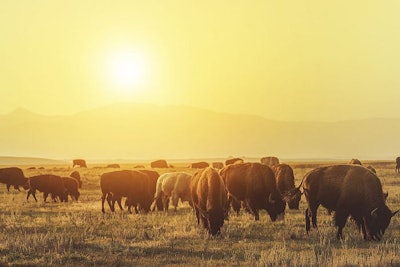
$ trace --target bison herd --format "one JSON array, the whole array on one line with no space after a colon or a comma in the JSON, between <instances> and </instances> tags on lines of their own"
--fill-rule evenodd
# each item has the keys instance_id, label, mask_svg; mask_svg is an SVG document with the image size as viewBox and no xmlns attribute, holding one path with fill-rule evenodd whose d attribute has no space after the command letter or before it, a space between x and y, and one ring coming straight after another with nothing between
<instances>
[{"instance_id":1,"label":"bison herd","mask_svg":"<svg viewBox=\"0 0 400 267\"><path fill-rule=\"evenodd\" d=\"M126 198L125 205L130 213L132 208L137 212L167 211L171 200L176 212L179 200L188 202L195 212L197 220L211 235L217 235L229 215L231 209L238 214L241 209L253 215L255 220L259 220L259 210L265 210L273 222L284 216L286 205L291 209L299 209L299 203L303 193L308 204L305 213L305 231L309 233L311 226L317 228L317 210L320 205L334 213L334 221L337 228L337 239L342 238L342 230L350 216L366 240L380 240L393 217L398 211L392 212L386 204L387 195L383 192L381 183L373 168L363 166L358 160L352 160L350 164L334 165L316 168L306 174L298 187L296 187L293 169L287 164L283 164L275 157L261 158L261 163L253 162L245 162L241 159L237 158L211 166L204 162L190 165L197 170L192 174L185 172L168 172L161 174L153 170L120 170L103 173L100 178L102 212L105 213L105 204L106 200L111 211L115 211L115 202L122 211L122 198ZM14 167L0 169L0 182L7 185L7 191L12 186L19 191L19 186L27 190L27 201L31 195L37 202L36 191L42 192L45 202L49 194L54 201L67 202L69 196L78 201L82 184L79 172L75 171L68 177L46 174L26 178L21 169ZM158 168L168 168L166 161L158 161L154 166ZM86 162L73 162L86 168Z\"/></svg>"}]
</instances>

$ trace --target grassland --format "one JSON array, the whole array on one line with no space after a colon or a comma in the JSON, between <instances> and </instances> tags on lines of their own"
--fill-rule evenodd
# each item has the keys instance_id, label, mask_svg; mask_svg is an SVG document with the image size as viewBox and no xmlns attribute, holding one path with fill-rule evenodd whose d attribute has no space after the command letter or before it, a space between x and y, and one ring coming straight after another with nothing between
<instances>
[{"instance_id":1,"label":"grassland","mask_svg":"<svg viewBox=\"0 0 400 267\"><path fill-rule=\"evenodd\" d=\"M112 214L107 207L106 214L101 214L101 208L99 180L101 174L112 169L93 167L86 169L79 169L84 184L79 202L57 203L44 203L41 195L36 203L32 198L27 202L25 192L12 191L8 194L4 185L0 185L0 265L25 266L152 266L160 265L175 266L350 266L400 266L400 215L394 217L381 242L365 242L349 220L344 230L344 240L336 240L332 219L323 208L318 209L319 228L307 236L304 227L304 212L306 205L303 197L299 210L287 210L285 220L272 223L265 212L261 212L259 221L254 221L253 217L245 213L237 216L233 213L225 224L219 237L211 237L197 225L196 217L188 204L180 205L177 212L140 214L129 214L118 209ZM389 191L388 206L393 210L400 209L400 175L394 174L394 162L373 161L365 163L374 166L382 182L385 191ZM297 185L306 172L318 166L327 164L330 162L297 162L290 165L294 168ZM44 169L29 170L22 165L26 177L41 173L49 173L68 175L73 170L66 166L49 166ZM174 170L194 171L184 167L186 163L181 166L175 166ZM133 165L122 165L122 169L133 169ZM159 169L160 173L168 171Z\"/></svg>"}]
</instances>

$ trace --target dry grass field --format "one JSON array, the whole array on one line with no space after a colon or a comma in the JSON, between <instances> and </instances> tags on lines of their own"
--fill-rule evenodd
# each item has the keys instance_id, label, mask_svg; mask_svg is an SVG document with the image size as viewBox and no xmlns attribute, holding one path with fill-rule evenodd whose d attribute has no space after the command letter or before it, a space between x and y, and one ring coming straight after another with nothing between
<instances>
[{"instance_id":1,"label":"dry grass field","mask_svg":"<svg viewBox=\"0 0 400 267\"><path fill-rule=\"evenodd\" d=\"M396 215L392 220L381 242L365 242L357 231L353 223L349 220L344 230L344 239L339 241L332 220L324 208L318 208L319 230L312 229L310 236L305 233L304 211L307 205L303 196L299 210L287 210L283 221L271 222L264 210L260 213L260 221L255 222L253 217L245 213L239 215L231 214L229 220L224 223L221 236L211 237L197 225L195 214L187 203L181 204L175 213L172 209L166 214L159 212L144 214L130 214L117 208L114 214L106 206L106 214L102 214L101 207L100 174L113 170L91 166L87 169L79 169L83 182L79 201L64 203L43 202L43 197L39 193L37 203L31 198L26 202L26 192L13 190L8 194L5 185L0 184L0 265L25 266L152 266L160 265L175 266L312 266L400 266L400 215ZM400 175L394 174L394 162L371 161L364 164L374 166L383 184L384 191L389 191L388 206L393 210L400 209ZM26 166L20 166L27 177L42 173L68 175L73 171L68 166L47 166L43 169L28 170ZM329 164L329 162L310 162L306 163L288 162L294 169L297 186L306 172L318 166ZM184 168L189 164L183 164L172 169L157 169L160 173L176 170L194 171ZM132 169L134 164L120 166L124 169Z\"/></svg>"}]
</instances>

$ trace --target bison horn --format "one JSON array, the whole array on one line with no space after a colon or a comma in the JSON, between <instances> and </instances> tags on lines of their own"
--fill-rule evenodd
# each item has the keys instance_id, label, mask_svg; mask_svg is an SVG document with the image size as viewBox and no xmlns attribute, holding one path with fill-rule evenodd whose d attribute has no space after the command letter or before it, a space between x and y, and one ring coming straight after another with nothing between
<instances>
[{"instance_id":1,"label":"bison horn","mask_svg":"<svg viewBox=\"0 0 400 267\"><path fill-rule=\"evenodd\" d=\"M271 204L275 204L276 201L272 198L272 194L270 194L268 200Z\"/></svg>"},{"instance_id":2,"label":"bison horn","mask_svg":"<svg viewBox=\"0 0 400 267\"><path fill-rule=\"evenodd\" d=\"M397 214L400 210L398 210L392 213L392 217Z\"/></svg>"},{"instance_id":3,"label":"bison horn","mask_svg":"<svg viewBox=\"0 0 400 267\"><path fill-rule=\"evenodd\" d=\"M375 209L371 211L371 216L376 217L378 215L377 212L378 208L375 208Z\"/></svg>"}]
</instances>

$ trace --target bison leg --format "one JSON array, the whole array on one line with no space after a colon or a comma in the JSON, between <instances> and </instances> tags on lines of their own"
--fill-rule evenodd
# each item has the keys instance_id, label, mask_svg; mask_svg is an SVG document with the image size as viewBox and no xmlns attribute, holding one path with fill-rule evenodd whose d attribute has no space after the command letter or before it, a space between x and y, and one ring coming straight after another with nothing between
<instances>
[{"instance_id":1,"label":"bison leg","mask_svg":"<svg viewBox=\"0 0 400 267\"><path fill-rule=\"evenodd\" d=\"M117 202L120 209L121 210L123 210L122 203L121 205L122 197L120 197L116 199L116 203ZM113 203L113 207L115 204L115 200Z\"/></svg>"},{"instance_id":2,"label":"bison leg","mask_svg":"<svg viewBox=\"0 0 400 267\"><path fill-rule=\"evenodd\" d=\"M169 201L169 197L164 195L163 196L163 200L162 198L163 202L163 209L165 212L168 211Z\"/></svg>"},{"instance_id":3,"label":"bison leg","mask_svg":"<svg viewBox=\"0 0 400 267\"><path fill-rule=\"evenodd\" d=\"M104 205L106 198L106 193L103 193L102 196L102 213L105 213Z\"/></svg>"},{"instance_id":4,"label":"bison leg","mask_svg":"<svg viewBox=\"0 0 400 267\"><path fill-rule=\"evenodd\" d=\"M45 203L48 196L48 193L46 192L43 193L44 201Z\"/></svg>"},{"instance_id":5,"label":"bison leg","mask_svg":"<svg viewBox=\"0 0 400 267\"><path fill-rule=\"evenodd\" d=\"M337 239L342 239L342 231L346 223L347 219L350 213L344 210L340 209L335 212L335 223L338 228L337 233Z\"/></svg>"},{"instance_id":6,"label":"bison leg","mask_svg":"<svg viewBox=\"0 0 400 267\"><path fill-rule=\"evenodd\" d=\"M31 188L28 192L27 196L27 200L28 200L30 195L32 195L37 203L37 199L35 195L36 191L35 190L31 190Z\"/></svg>"},{"instance_id":7,"label":"bison leg","mask_svg":"<svg viewBox=\"0 0 400 267\"><path fill-rule=\"evenodd\" d=\"M11 184L7 184L7 189L8 193L10 190L9 190L11 186Z\"/></svg>"},{"instance_id":8,"label":"bison leg","mask_svg":"<svg viewBox=\"0 0 400 267\"><path fill-rule=\"evenodd\" d=\"M307 234L309 234L310 230L310 215L308 207L305 211L305 215L306 229Z\"/></svg>"}]
</instances>

